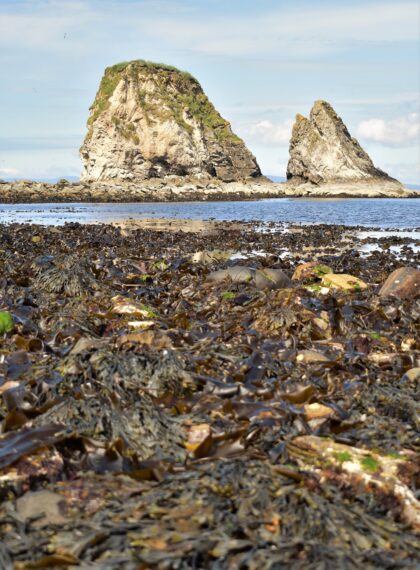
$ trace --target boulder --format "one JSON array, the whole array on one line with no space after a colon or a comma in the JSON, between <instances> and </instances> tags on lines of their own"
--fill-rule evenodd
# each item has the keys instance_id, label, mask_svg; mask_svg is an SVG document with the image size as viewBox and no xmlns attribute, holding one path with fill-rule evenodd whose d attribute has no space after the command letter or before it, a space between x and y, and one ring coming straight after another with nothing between
<instances>
[{"instance_id":1,"label":"boulder","mask_svg":"<svg viewBox=\"0 0 420 570\"><path fill-rule=\"evenodd\" d=\"M287 275L282 270L266 268L262 269L255 269L243 266L234 266L227 269L212 272L207 276L207 281L219 283L225 280L229 280L234 283L250 283L258 289L271 289L288 288L292 287L292 283Z\"/></svg>"},{"instance_id":2,"label":"boulder","mask_svg":"<svg viewBox=\"0 0 420 570\"><path fill-rule=\"evenodd\" d=\"M390 274L379 291L379 295L384 297L387 296L395 296L401 298L417 298L420 294L420 271L411 267L401 267Z\"/></svg>"},{"instance_id":3,"label":"boulder","mask_svg":"<svg viewBox=\"0 0 420 570\"><path fill-rule=\"evenodd\" d=\"M307 262L300 265L296 268L291 280L296 280L298 281L309 278L314 277L322 277L322 275L333 272L329 266L315 262Z\"/></svg>"},{"instance_id":4,"label":"boulder","mask_svg":"<svg viewBox=\"0 0 420 570\"><path fill-rule=\"evenodd\" d=\"M348 292L353 291L363 290L367 288L367 284L360 279L351 275L345 274L339 274L329 273L324 275L323 274L322 283L323 285Z\"/></svg>"},{"instance_id":5,"label":"boulder","mask_svg":"<svg viewBox=\"0 0 420 570\"><path fill-rule=\"evenodd\" d=\"M141 181L146 179L173 176L215 177L225 181L234 181L259 176L261 172L256 160L240 138L232 132L229 122L220 115L203 91L198 81L188 73L166 65L138 60L115 65L106 69L90 111L87 134L80 150L84 168L82 181Z\"/></svg>"}]
</instances>

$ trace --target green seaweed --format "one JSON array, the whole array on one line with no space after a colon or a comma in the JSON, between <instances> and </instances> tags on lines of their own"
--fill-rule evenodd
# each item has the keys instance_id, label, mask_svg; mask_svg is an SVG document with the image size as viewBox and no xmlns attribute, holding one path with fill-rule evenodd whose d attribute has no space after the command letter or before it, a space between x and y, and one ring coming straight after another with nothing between
<instances>
[{"instance_id":1,"label":"green seaweed","mask_svg":"<svg viewBox=\"0 0 420 570\"><path fill-rule=\"evenodd\" d=\"M330 267L324 264L319 264L312 269L313 273L318 276L322 276L329 273L332 273L332 271Z\"/></svg>"},{"instance_id":2,"label":"green seaweed","mask_svg":"<svg viewBox=\"0 0 420 570\"><path fill-rule=\"evenodd\" d=\"M13 318L9 311L0 311L0 334L3 334L9 332L13 329L14 324L13 323Z\"/></svg>"},{"instance_id":3,"label":"green seaweed","mask_svg":"<svg viewBox=\"0 0 420 570\"><path fill-rule=\"evenodd\" d=\"M334 455L335 459L339 462L342 463L353 460L352 459L352 455L349 452L346 451L342 452L335 452Z\"/></svg>"},{"instance_id":4,"label":"green seaweed","mask_svg":"<svg viewBox=\"0 0 420 570\"><path fill-rule=\"evenodd\" d=\"M360 461L360 463L363 469L372 473L376 473L379 470L380 466L379 462L376 459L369 455L364 458Z\"/></svg>"},{"instance_id":5,"label":"green seaweed","mask_svg":"<svg viewBox=\"0 0 420 570\"><path fill-rule=\"evenodd\" d=\"M224 291L221 293L221 297L226 300L232 299L236 296L234 292L228 291Z\"/></svg>"}]
</instances>

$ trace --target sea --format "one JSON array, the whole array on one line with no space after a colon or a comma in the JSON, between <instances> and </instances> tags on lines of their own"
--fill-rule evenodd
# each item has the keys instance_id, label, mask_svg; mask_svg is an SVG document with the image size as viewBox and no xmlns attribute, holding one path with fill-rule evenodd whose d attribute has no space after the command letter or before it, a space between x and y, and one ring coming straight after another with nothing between
<instances>
[{"instance_id":1,"label":"sea","mask_svg":"<svg viewBox=\"0 0 420 570\"><path fill-rule=\"evenodd\" d=\"M336 224L348 226L360 226L369 228L405 230L420 230L420 199L413 198L403 199L339 199L278 198L253 201L136 203L108 203L24 204L0 204L0 224L29 223L45 225L62 225L69 222L88 223L107 223L119 221L148 219L153 218L168 219L234 221L279 222L294 224Z\"/></svg>"}]
</instances>

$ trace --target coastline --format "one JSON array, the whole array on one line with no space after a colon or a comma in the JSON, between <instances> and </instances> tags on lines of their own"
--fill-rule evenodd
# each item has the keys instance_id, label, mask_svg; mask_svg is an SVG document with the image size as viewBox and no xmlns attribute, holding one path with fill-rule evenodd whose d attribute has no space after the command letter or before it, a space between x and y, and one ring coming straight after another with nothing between
<instances>
[{"instance_id":1,"label":"coastline","mask_svg":"<svg viewBox=\"0 0 420 570\"><path fill-rule=\"evenodd\" d=\"M286 182L276 183L262 177L241 182L226 183L216 179L151 179L141 183L127 182L122 183L82 182L59 182L55 184L25 180L9 182L0 181L0 203L6 204L45 203L104 203L155 202L236 201L251 201L269 198L312 198L316 199L337 198L420 198L420 192L411 191L386 185L382 187L378 184L358 183L354 182L346 184L329 184L317 187L313 185L304 184L297 186Z\"/></svg>"}]
</instances>

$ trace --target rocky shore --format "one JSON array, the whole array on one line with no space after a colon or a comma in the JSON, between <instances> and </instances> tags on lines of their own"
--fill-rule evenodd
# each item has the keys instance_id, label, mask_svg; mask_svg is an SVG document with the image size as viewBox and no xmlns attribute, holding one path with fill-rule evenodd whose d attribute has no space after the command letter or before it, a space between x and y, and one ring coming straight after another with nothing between
<instances>
[{"instance_id":1,"label":"rocky shore","mask_svg":"<svg viewBox=\"0 0 420 570\"><path fill-rule=\"evenodd\" d=\"M391 197L401 198L408 197L419 197L420 193L392 186L385 188L372 183L351 183L329 184L318 186L309 183L296 185L292 182L284 183L274 183L264 177L238 182L227 183L217 179L171 178L164 179L152 179L141 182L121 182L117 183L101 182L71 182L64 181L54 184L25 180L10 182L0 181L0 203L62 203L81 202L86 203L109 202L144 202L201 201L256 200L266 198L305 197L317 197L321 198L336 197L356 198Z\"/></svg>"},{"instance_id":2,"label":"rocky shore","mask_svg":"<svg viewBox=\"0 0 420 570\"><path fill-rule=\"evenodd\" d=\"M418 339L420 258L412 238L384 236L373 251L362 252L356 228L318 225L288 228L272 224L213 224L198 233L137 227L134 223L121 228L104 225L85 226L73 223L60 227L12 224L0 227L0 543L0 568L24 570L36 568L160 569L193 568L268 570L277 567L313 570L323 568L416 569L419 558L420 507L418 499L419 429L418 389L420 358Z\"/></svg>"}]
</instances>

